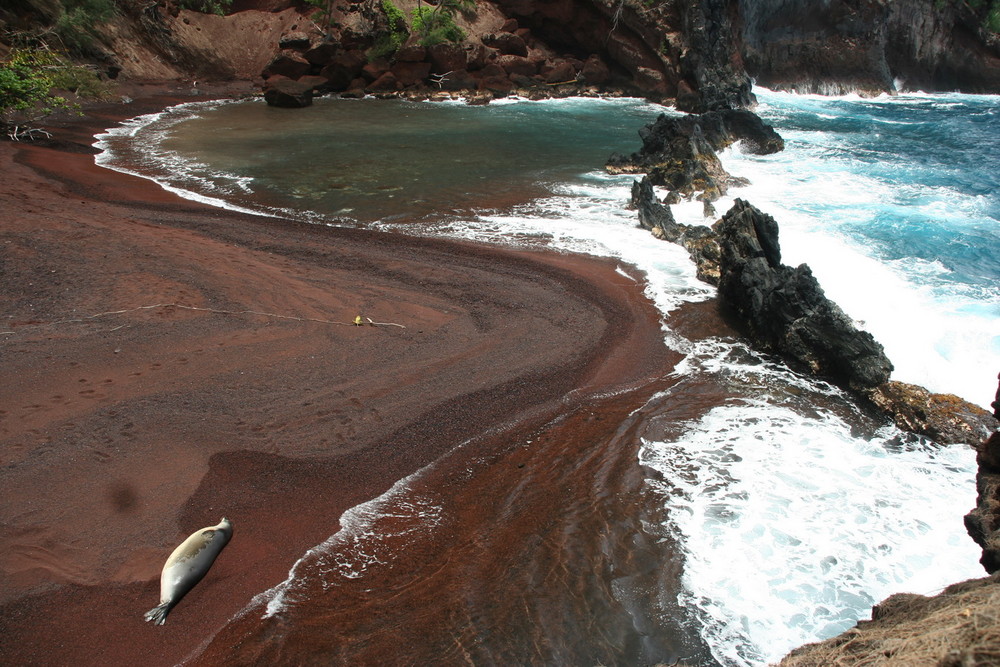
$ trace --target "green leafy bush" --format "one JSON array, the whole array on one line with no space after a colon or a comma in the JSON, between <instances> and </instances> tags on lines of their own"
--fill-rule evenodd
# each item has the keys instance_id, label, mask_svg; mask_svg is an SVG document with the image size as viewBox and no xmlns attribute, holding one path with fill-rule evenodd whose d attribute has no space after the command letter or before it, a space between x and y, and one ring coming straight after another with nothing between
<instances>
[{"instance_id":1,"label":"green leafy bush","mask_svg":"<svg viewBox=\"0 0 1000 667\"><path fill-rule=\"evenodd\" d=\"M180 6L186 9L203 13L209 13L224 16L230 9L232 5L232 0L180 0Z\"/></svg>"},{"instance_id":2,"label":"green leafy bush","mask_svg":"<svg viewBox=\"0 0 1000 667\"><path fill-rule=\"evenodd\" d=\"M96 74L87 68L71 64L55 52L46 48L23 48L13 50L0 63L0 123L8 128L17 122L30 124L55 111L76 108L76 104L53 91L62 90L76 93L82 97L104 97L107 93L107 84L100 81Z\"/></svg>"},{"instance_id":3,"label":"green leafy bush","mask_svg":"<svg viewBox=\"0 0 1000 667\"><path fill-rule=\"evenodd\" d=\"M411 11L413 30L422 36L420 42L423 46L431 46L435 44L446 42L462 42L466 36L464 31L454 22L453 12L444 10L445 6L443 3L432 9L425 6L418 6Z\"/></svg>"},{"instance_id":4,"label":"green leafy bush","mask_svg":"<svg viewBox=\"0 0 1000 667\"><path fill-rule=\"evenodd\" d=\"M389 24L389 32L380 36L370 50L368 54L371 59L388 57L395 53L406 41L409 36L409 32L404 13L389 0L382 0L381 5Z\"/></svg>"}]
</instances>

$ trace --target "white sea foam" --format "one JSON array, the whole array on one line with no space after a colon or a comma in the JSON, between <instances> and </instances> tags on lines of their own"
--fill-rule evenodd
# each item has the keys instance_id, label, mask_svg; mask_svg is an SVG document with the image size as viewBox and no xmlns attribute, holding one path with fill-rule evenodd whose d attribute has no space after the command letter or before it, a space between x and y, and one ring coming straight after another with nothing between
<instances>
[{"instance_id":1,"label":"white sea foam","mask_svg":"<svg viewBox=\"0 0 1000 667\"><path fill-rule=\"evenodd\" d=\"M829 297L882 343L895 366L893 379L920 384L934 391L953 393L984 406L992 399L1000 366L1000 292L993 285L976 288L951 279L945 272L927 271L928 262L917 259L893 260L882 257L878 247L853 233L852 229L875 219L881 210L894 211L933 220L960 218L956 224L985 224L983 197L964 194L946 186L922 186L918 183L897 187L866 174L848 152L829 153L832 141L818 132L785 132L788 143L784 152L769 156L746 155L738 151L726 151L721 159L732 174L749 178L752 185L730 192L749 201L778 220L783 260L786 264L808 263ZM763 99L783 103L791 99L785 94L766 94ZM828 102L816 97L817 106Z\"/></svg>"},{"instance_id":2,"label":"white sea foam","mask_svg":"<svg viewBox=\"0 0 1000 667\"><path fill-rule=\"evenodd\" d=\"M702 636L723 665L756 665L777 659L796 646L840 633L867 616L872 603L901 590L931 595L954 580L982 575L975 546L960 529L963 513L975 503L975 456L971 448L899 447L891 430L872 440L853 436L850 426L834 415L821 413L808 416L764 400L746 399L713 409L674 442L643 442L641 461L662 475L651 484L669 510L669 527L681 543L685 559L681 604L696 613L702 623Z\"/></svg>"},{"instance_id":3,"label":"white sea foam","mask_svg":"<svg viewBox=\"0 0 1000 667\"><path fill-rule=\"evenodd\" d=\"M392 554L405 547L407 540L433 530L441 520L442 509L435 500L412 492L411 483L425 472L425 468L398 481L382 495L347 510L340 517L341 529L323 542L307 551L292 567L285 581L270 589L255 596L240 616L250 610L264 608L263 619L279 614L297 599L297 591L319 582L324 590L350 580L360 579L378 566L391 566ZM304 578L304 570L312 575L308 582Z\"/></svg>"}]
</instances>

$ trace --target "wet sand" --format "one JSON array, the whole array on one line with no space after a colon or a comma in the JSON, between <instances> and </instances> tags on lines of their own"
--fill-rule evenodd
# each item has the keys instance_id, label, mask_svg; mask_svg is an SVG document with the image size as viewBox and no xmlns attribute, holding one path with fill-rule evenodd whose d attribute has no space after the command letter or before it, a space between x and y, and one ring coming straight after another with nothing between
<instances>
[{"instance_id":1,"label":"wet sand","mask_svg":"<svg viewBox=\"0 0 1000 667\"><path fill-rule=\"evenodd\" d=\"M612 262L565 255L506 251L466 244L307 225L228 212L180 199L150 182L98 168L84 146L104 127L180 100L148 88L133 104L101 106L57 129L55 146L0 143L3 207L0 241L0 524L0 654L9 665L168 665L207 643L254 595L282 581L297 558L337 530L337 516L473 437L480 447L502 446L512 424L528 430L587 405L600 410L595 396L632 388L609 409L616 416L640 407L675 360L662 343L658 314L641 293L641 285L621 275ZM170 615L165 628L145 624L141 615L157 603L160 567L172 548L189 533L226 515L233 521L236 533L210 574ZM552 460L529 459L532 484L543 484ZM359 315L396 326L352 326Z\"/></svg>"}]
</instances>

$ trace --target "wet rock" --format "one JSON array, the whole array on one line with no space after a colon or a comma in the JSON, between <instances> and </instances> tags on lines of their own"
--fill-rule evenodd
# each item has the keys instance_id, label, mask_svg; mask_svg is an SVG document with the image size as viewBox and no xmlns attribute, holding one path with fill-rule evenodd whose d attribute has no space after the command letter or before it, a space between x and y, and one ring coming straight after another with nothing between
<instances>
[{"instance_id":1,"label":"wet rock","mask_svg":"<svg viewBox=\"0 0 1000 667\"><path fill-rule=\"evenodd\" d=\"M933 394L921 386L893 381L875 388L869 395L873 403L888 414L900 429L928 437L937 442L946 444L959 443L972 444L982 442L997 426L997 421L988 411L951 394Z\"/></svg>"},{"instance_id":2,"label":"wet rock","mask_svg":"<svg viewBox=\"0 0 1000 667\"><path fill-rule=\"evenodd\" d=\"M672 192L688 197L701 193L700 199L711 202L725 194L730 186L746 183L729 175L722 166L716 152L738 141L749 151L760 154L767 154L783 150L784 143L780 135L753 113L745 110L721 110L694 116L662 116L639 132L643 145L639 151L628 156L613 154L605 167L612 173L646 173L653 184L667 187Z\"/></svg>"},{"instance_id":3,"label":"wet rock","mask_svg":"<svg viewBox=\"0 0 1000 667\"><path fill-rule=\"evenodd\" d=\"M814 373L846 388L862 391L874 388L888 380L892 367L881 346L869 333L858 330L848 316L834 303L827 298L806 264L794 268L781 264L777 222L745 201L738 199L716 226L721 250L719 298L736 316L756 345L766 350L777 352Z\"/></svg>"},{"instance_id":4,"label":"wet rock","mask_svg":"<svg viewBox=\"0 0 1000 667\"><path fill-rule=\"evenodd\" d=\"M963 518L968 533L983 550L980 562L988 573L992 574L1000 570L1000 432L995 432L979 446L977 456L978 470L976 479L978 496L976 508Z\"/></svg>"},{"instance_id":5,"label":"wet rock","mask_svg":"<svg viewBox=\"0 0 1000 667\"><path fill-rule=\"evenodd\" d=\"M274 75L266 80L264 88L264 99L269 106L288 108L302 108L312 104L313 92L313 87L310 82L302 82L278 75Z\"/></svg>"},{"instance_id":6,"label":"wet rock","mask_svg":"<svg viewBox=\"0 0 1000 667\"><path fill-rule=\"evenodd\" d=\"M995 400L991 404L993 411L994 417L1000 420L1000 384L998 384L998 388L995 396ZM1000 374L998 374L998 381L1000 381Z\"/></svg>"},{"instance_id":7,"label":"wet rock","mask_svg":"<svg viewBox=\"0 0 1000 667\"><path fill-rule=\"evenodd\" d=\"M676 222L669 207L658 201L651 183L645 176L641 181L634 181L632 188L631 206L637 210L641 227L651 231L656 238L680 244L687 249L696 265L698 278L710 284L719 285L719 263L721 254L716 234L709 227L684 225Z\"/></svg>"}]
</instances>

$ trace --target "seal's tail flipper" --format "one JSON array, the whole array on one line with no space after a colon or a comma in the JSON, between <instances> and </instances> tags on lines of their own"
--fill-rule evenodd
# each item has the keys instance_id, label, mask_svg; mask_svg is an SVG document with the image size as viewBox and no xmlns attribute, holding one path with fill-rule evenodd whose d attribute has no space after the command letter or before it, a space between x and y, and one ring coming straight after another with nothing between
<instances>
[{"instance_id":1,"label":"seal's tail flipper","mask_svg":"<svg viewBox=\"0 0 1000 667\"><path fill-rule=\"evenodd\" d=\"M147 622L153 621L155 625L162 625L165 623L165 619L171 608L170 602L169 601L160 604L144 614L144 617Z\"/></svg>"}]
</instances>

